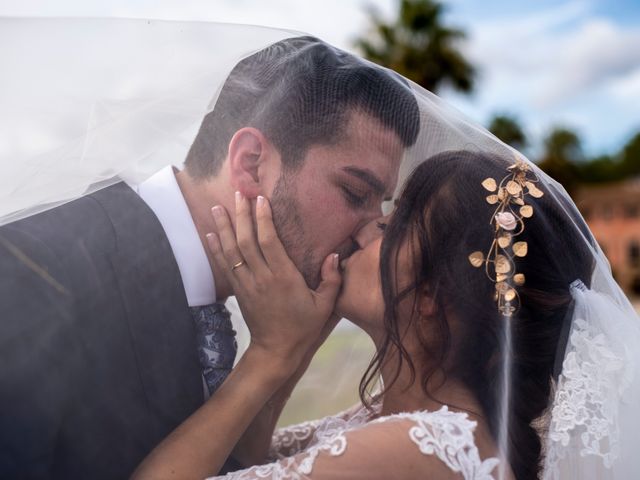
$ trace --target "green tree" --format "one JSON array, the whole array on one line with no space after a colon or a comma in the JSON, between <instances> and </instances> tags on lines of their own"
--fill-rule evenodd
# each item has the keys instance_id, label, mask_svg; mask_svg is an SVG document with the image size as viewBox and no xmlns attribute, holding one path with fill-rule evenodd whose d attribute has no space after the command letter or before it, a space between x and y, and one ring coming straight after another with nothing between
<instances>
[{"instance_id":1,"label":"green tree","mask_svg":"<svg viewBox=\"0 0 640 480\"><path fill-rule=\"evenodd\" d=\"M385 22L374 9L370 8L371 33L355 41L357 46L369 60L394 70L434 93L445 83L449 83L457 90L468 93L472 90L475 70L458 49L458 43L466 36L463 31L443 25L444 6L437 1L427 0L400 0L398 17L390 23Z\"/></svg>"},{"instance_id":2,"label":"green tree","mask_svg":"<svg viewBox=\"0 0 640 480\"><path fill-rule=\"evenodd\" d=\"M494 115L489 125L489 131L505 143L519 150L526 146L527 140L518 120L513 116L505 114L500 114L498 115Z\"/></svg>"},{"instance_id":3,"label":"green tree","mask_svg":"<svg viewBox=\"0 0 640 480\"><path fill-rule=\"evenodd\" d=\"M589 183L612 182L622 180L640 175L640 133L638 133L625 145L617 155L613 156L605 155L594 158L586 162L580 163L578 167L581 181Z\"/></svg>"},{"instance_id":4,"label":"green tree","mask_svg":"<svg viewBox=\"0 0 640 480\"><path fill-rule=\"evenodd\" d=\"M582 182L591 183L609 182L621 180L623 177L620 166L620 163L615 161L608 155L604 155L591 159L579 166L579 176Z\"/></svg>"},{"instance_id":5,"label":"green tree","mask_svg":"<svg viewBox=\"0 0 640 480\"><path fill-rule=\"evenodd\" d=\"M566 128L555 128L549 133L544 142L544 152L538 164L546 173L562 184L569 193L573 191L580 181L580 176L579 165L583 158L580 139L576 133Z\"/></svg>"},{"instance_id":6,"label":"green tree","mask_svg":"<svg viewBox=\"0 0 640 480\"><path fill-rule=\"evenodd\" d=\"M621 166L620 164L621 175L626 178L640 175L640 133L637 133L623 148L620 157Z\"/></svg>"}]
</instances>

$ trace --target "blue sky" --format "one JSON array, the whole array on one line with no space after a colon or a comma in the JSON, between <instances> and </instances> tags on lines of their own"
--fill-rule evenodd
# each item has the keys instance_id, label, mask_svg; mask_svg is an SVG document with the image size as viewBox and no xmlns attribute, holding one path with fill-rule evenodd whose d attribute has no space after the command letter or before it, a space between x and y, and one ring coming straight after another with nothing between
<instances>
[{"instance_id":1,"label":"blue sky","mask_svg":"<svg viewBox=\"0 0 640 480\"><path fill-rule=\"evenodd\" d=\"M468 97L446 90L440 94L471 118L485 125L493 113L502 112L514 114L520 119L532 141L529 152L534 157L545 134L555 125L574 128L582 137L588 155L616 152L633 134L640 131L640 1L570 0L564 1L538 0L534 2L518 0L448 0L446 17L450 24L464 29L469 36L461 47L476 66L479 73L476 92ZM0 15L77 16L105 16L217 21L269 25L308 32L346 49L352 49L353 39L367 28L366 5L373 5L385 16L392 17L396 0L328 0L318 1L282 0L32 0L0 0Z\"/></svg>"},{"instance_id":2,"label":"blue sky","mask_svg":"<svg viewBox=\"0 0 640 480\"><path fill-rule=\"evenodd\" d=\"M448 92L442 94L475 120L485 123L493 112L512 112L520 118L533 140L533 152L552 125L573 127L582 137L587 153L594 155L615 151L640 129L640 2L577 1L562 2L541 0L535 2L507 1L475 2L470 0L452 0L449 4L447 19L468 31L467 53L478 65L480 77L477 92L468 99Z\"/></svg>"}]
</instances>

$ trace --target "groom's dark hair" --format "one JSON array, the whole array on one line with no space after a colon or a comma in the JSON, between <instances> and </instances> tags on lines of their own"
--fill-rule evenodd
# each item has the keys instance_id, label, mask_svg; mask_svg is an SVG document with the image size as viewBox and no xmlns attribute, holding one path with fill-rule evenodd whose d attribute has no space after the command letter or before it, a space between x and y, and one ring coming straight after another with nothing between
<instances>
[{"instance_id":1,"label":"groom's dark hair","mask_svg":"<svg viewBox=\"0 0 640 480\"><path fill-rule=\"evenodd\" d=\"M242 60L235 66L221 89L213 110L205 116L185 161L186 168L193 177L204 178L217 174L227 155L229 142L236 131L244 127L253 127L262 131L281 153L284 168L294 169L300 165L309 146L334 144L342 140L350 111L358 111L371 115L385 127L395 132L406 147L415 143L419 128L419 112L417 102L407 83L398 75L328 45L313 37L297 37L280 41Z\"/></svg>"}]
</instances>

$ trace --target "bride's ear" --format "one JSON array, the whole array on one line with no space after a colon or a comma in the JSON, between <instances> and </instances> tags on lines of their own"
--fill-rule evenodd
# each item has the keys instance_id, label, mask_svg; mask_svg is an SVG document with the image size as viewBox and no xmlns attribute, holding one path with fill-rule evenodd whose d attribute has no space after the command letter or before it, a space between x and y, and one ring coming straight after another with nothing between
<instances>
[{"instance_id":1,"label":"bride's ear","mask_svg":"<svg viewBox=\"0 0 640 480\"><path fill-rule=\"evenodd\" d=\"M255 198L260 194L264 194L263 184L265 180L265 172L273 168L272 163L280 160L276 156L276 151L273 146L259 129L249 127L245 127L238 130L233 136L229 144L228 153L231 183L234 189L241 192L247 198Z\"/></svg>"},{"instance_id":2,"label":"bride's ear","mask_svg":"<svg viewBox=\"0 0 640 480\"><path fill-rule=\"evenodd\" d=\"M432 289L428 286L423 286L418 289L418 292L416 302L416 309L418 314L422 317L427 318L431 317L435 314L437 310L436 305L434 298Z\"/></svg>"}]
</instances>

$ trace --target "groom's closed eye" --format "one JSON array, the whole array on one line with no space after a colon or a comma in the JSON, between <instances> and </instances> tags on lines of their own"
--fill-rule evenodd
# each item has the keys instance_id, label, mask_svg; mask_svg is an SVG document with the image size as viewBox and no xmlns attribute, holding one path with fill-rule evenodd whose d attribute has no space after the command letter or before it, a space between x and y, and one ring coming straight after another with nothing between
<instances>
[{"instance_id":1,"label":"groom's closed eye","mask_svg":"<svg viewBox=\"0 0 640 480\"><path fill-rule=\"evenodd\" d=\"M341 188L346 199L353 207L360 208L366 205L368 201L370 196L370 192L364 192L350 185L344 184L341 187Z\"/></svg>"},{"instance_id":2,"label":"groom's closed eye","mask_svg":"<svg viewBox=\"0 0 640 480\"><path fill-rule=\"evenodd\" d=\"M344 181L340 182L340 186L346 199L353 207L360 208L366 206L369 201L376 199L385 195L386 188L384 183L374 174L369 170L349 166L351 167L345 167L341 170L348 175Z\"/></svg>"}]
</instances>

